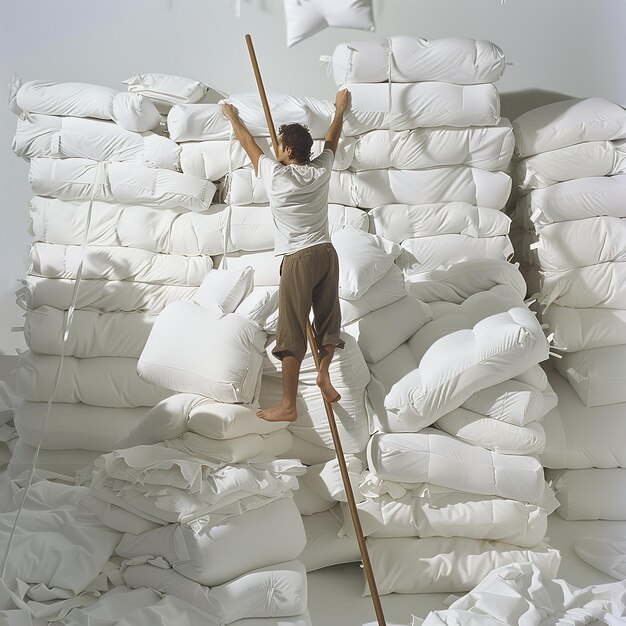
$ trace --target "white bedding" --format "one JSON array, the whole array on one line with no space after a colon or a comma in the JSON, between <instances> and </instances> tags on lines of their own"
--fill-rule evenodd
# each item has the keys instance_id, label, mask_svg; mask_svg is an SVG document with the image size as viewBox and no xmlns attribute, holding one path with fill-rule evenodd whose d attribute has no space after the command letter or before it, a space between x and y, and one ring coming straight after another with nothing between
<instances>
[{"instance_id":1,"label":"white bedding","mask_svg":"<svg viewBox=\"0 0 626 626\"><path fill-rule=\"evenodd\" d=\"M493 495L509 499L538 504L542 501L544 490L543 468L536 458L528 456L505 455L483 449L461 441L447 434L432 428L427 428L418 433L402 434L374 434L368 445L368 466L377 477L395 482L412 483L426 482L443 487L476 494Z\"/></svg>"}]
</instances>

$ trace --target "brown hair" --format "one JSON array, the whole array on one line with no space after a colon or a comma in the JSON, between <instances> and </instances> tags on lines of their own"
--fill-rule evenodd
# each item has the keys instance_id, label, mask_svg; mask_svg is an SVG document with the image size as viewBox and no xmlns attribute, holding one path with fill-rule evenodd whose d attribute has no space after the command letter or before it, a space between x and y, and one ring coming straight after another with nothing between
<instances>
[{"instance_id":1,"label":"brown hair","mask_svg":"<svg viewBox=\"0 0 626 626\"><path fill-rule=\"evenodd\" d=\"M294 123L290 124L284 124L279 127L279 139L283 148L291 148L291 158L302 163L308 163L311 158L311 149L313 144L313 140L307 126L299 123Z\"/></svg>"}]
</instances>

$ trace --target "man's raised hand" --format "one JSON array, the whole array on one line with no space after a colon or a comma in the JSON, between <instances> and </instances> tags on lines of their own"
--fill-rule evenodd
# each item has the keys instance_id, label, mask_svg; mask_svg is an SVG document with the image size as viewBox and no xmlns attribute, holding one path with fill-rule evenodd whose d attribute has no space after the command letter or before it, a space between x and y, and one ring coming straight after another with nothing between
<instances>
[{"instance_id":1,"label":"man's raised hand","mask_svg":"<svg viewBox=\"0 0 626 626\"><path fill-rule=\"evenodd\" d=\"M222 111L225 117L230 120L238 119L238 109L233 105L229 103L223 103L222 106Z\"/></svg>"},{"instance_id":2,"label":"man's raised hand","mask_svg":"<svg viewBox=\"0 0 626 626\"><path fill-rule=\"evenodd\" d=\"M340 113L344 113L347 109L349 105L350 101L350 92L346 89L342 89L336 93L335 104L336 111Z\"/></svg>"}]
</instances>

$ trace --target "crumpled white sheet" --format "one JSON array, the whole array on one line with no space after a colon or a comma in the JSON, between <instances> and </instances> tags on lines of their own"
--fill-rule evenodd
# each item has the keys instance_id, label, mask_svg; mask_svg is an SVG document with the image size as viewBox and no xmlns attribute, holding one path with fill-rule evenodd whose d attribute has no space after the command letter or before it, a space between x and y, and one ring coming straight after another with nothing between
<instances>
[{"instance_id":1,"label":"crumpled white sheet","mask_svg":"<svg viewBox=\"0 0 626 626\"><path fill-rule=\"evenodd\" d=\"M471 592L452 603L447 610L431 612L424 620L413 616L412 626L438 626L446 624L453 626L461 625L466 626L580 626L602 620L611 626L626 624L626 582L595 586L578 589L563 580L545 580L537 567L529 563L516 563L493 570Z\"/></svg>"},{"instance_id":2,"label":"crumpled white sheet","mask_svg":"<svg viewBox=\"0 0 626 626\"><path fill-rule=\"evenodd\" d=\"M32 485L20 516L4 578L0 585L0 610L17 608L30 611L36 619L56 619L63 616L73 607L86 606L95 601L103 587L96 580L105 567L121 537L120 533L107 528L93 515L79 505L79 500L88 490L84 488L59 484L48 481L40 481ZM16 511L24 493L17 483L5 481L0 488L0 553L4 555Z\"/></svg>"}]
</instances>

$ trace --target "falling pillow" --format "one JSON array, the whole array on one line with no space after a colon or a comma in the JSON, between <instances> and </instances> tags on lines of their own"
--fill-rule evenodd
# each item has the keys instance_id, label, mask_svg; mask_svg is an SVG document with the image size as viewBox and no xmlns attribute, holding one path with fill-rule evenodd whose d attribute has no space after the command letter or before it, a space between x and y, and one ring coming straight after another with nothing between
<instances>
[{"instance_id":1,"label":"falling pillow","mask_svg":"<svg viewBox=\"0 0 626 626\"><path fill-rule=\"evenodd\" d=\"M373 31L375 30L371 0L285 0L284 4L287 27L287 45L290 47L327 27L350 28Z\"/></svg>"}]
</instances>

